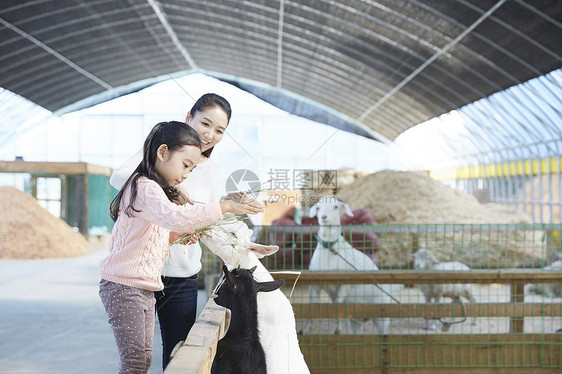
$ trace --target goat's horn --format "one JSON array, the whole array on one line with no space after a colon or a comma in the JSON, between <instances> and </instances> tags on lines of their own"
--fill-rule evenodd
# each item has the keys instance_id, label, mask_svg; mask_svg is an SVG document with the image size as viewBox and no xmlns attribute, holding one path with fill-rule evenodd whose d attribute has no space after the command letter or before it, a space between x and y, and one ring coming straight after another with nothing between
<instances>
[{"instance_id":1,"label":"goat's horn","mask_svg":"<svg viewBox=\"0 0 562 374\"><path fill-rule=\"evenodd\" d=\"M256 269L257 269L257 265L253 267L250 269L251 274L253 274Z\"/></svg>"}]
</instances>

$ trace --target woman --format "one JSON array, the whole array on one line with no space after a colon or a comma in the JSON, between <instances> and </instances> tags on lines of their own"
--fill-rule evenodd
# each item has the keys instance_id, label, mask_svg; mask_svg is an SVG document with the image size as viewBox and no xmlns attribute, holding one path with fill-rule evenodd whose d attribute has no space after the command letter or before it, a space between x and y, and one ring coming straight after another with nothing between
<instances>
[{"instance_id":1,"label":"woman","mask_svg":"<svg viewBox=\"0 0 562 374\"><path fill-rule=\"evenodd\" d=\"M169 362L171 352L180 341L184 340L195 321L197 308L197 273L202 269L201 258L201 248L198 242L190 245L183 245L175 244L170 249L170 254L166 259L162 272L163 290L155 293L157 311L161 332L163 348L163 369ZM202 155L201 160L195 168L183 186L195 202L206 203L219 201L220 193L219 189L220 173L218 165L210 159L214 146L221 141L231 117L231 108L229 102L221 96L210 93L202 96L198 99L186 116L185 122L199 134L202 144ZM119 190L142 159L142 153L138 152L111 175L110 184ZM171 234L171 242L179 236Z\"/></svg>"}]
</instances>

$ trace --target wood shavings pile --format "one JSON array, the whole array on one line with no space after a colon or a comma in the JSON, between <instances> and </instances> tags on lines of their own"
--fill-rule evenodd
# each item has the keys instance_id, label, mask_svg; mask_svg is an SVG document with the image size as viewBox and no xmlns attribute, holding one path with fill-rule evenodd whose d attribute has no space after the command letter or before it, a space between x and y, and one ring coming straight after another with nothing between
<instances>
[{"instance_id":1,"label":"wood shavings pile","mask_svg":"<svg viewBox=\"0 0 562 374\"><path fill-rule=\"evenodd\" d=\"M369 210L377 223L454 223L458 224L467 223L477 224L492 223L531 223L531 219L523 212L514 208L496 204L480 204L475 197L463 193L447 186L423 173L385 170L356 179L352 184L345 186L337 192L337 196L348 204L352 209L365 208Z\"/></svg>"},{"instance_id":2,"label":"wood shavings pile","mask_svg":"<svg viewBox=\"0 0 562 374\"><path fill-rule=\"evenodd\" d=\"M54 216L45 209L31 196L13 187L0 186L0 239L0 258L15 259L36 259L70 257L83 255L90 252L90 246L88 240L81 234L76 232L64 221Z\"/></svg>"}]
</instances>

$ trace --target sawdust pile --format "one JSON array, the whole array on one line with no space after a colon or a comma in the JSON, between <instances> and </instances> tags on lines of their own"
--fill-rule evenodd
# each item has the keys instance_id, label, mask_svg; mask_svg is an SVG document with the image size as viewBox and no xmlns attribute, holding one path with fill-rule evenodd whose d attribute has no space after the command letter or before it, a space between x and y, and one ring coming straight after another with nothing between
<instances>
[{"instance_id":1,"label":"sawdust pile","mask_svg":"<svg viewBox=\"0 0 562 374\"><path fill-rule=\"evenodd\" d=\"M356 179L352 184L345 186L337 192L337 196L350 205L351 209L364 208L369 210L377 223L452 223L457 224L470 223L475 224L498 223L531 223L531 219L523 211L497 204L480 204L475 197L463 193L447 186L423 173L394 171L385 170Z\"/></svg>"},{"instance_id":2,"label":"sawdust pile","mask_svg":"<svg viewBox=\"0 0 562 374\"><path fill-rule=\"evenodd\" d=\"M0 258L21 259L34 259L71 257L83 255L90 252L89 241L82 235L74 231L66 222L54 216L42 207L38 203L33 197L13 187L0 186L0 239Z\"/></svg>"}]
</instances>

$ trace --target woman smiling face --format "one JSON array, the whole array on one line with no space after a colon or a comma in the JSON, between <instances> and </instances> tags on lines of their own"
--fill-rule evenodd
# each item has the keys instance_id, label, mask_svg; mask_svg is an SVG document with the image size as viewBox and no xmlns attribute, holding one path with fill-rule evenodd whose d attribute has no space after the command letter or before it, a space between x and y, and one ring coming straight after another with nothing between
<instances>
[{"instance_id":1,"label":"woman smiling face","mask_svg":"<svg viewBox=\"0 0 562 374\"><path fill-rule=\"evenodd\" d=\"M212 107L207 107L200 111L195 112L194 114L188 113L186 119L186 123L198 133L201 139L202 145L202 153L214 147L217 143L221 141L229 121L229 118L226 112L219 106L210 106Z\"/></svg>"}]
</instances>

